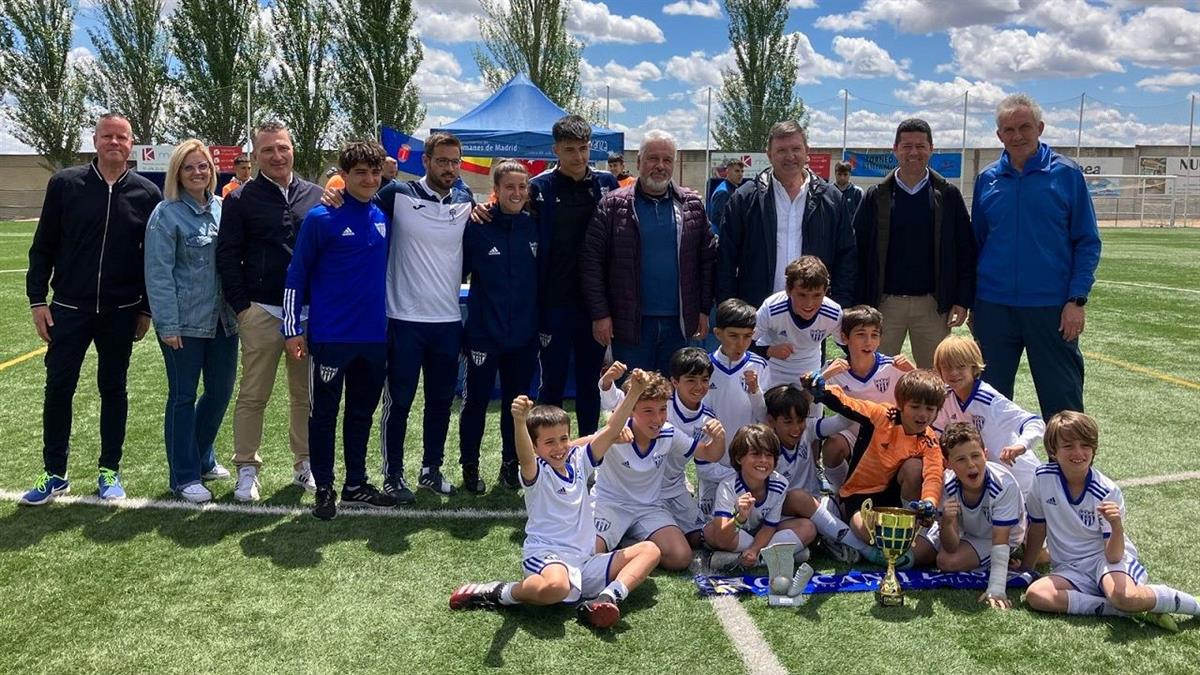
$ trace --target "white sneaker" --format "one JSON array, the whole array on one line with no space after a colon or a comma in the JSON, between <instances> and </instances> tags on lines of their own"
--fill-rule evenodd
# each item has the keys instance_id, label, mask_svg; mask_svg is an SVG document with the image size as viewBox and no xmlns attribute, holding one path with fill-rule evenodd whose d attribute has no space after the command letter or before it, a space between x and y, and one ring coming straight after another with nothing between
<instances>
[{"instance_id":1,"label":"white sneaker","mask_svg":"<svg viewBox=\"0 0 1200 675\"><path fill-rule=\"evenodd\" d=\"M307 460L303 460L299 467L294 470L294 476L293 483L301 487L308 492L315 493L316 489L315 481L311 469L311 463Z\"/></svg>"},{"instance_id":2,"label":"white sneaker","mask_svg":"<svg viewBox=\"0 0 1200 675\"><path fill-rule=\"evenodd\" d=\"M211 501L213 497L212 493L200 483L196 483L181 489L178 493L183 500L193 503L203 503Z\"/></svg>"},{"instance_id":3,"label":"white sneaker","mask_svg":"<svg viewBox=\"0 0 1200 675\"><path fill-rule=\"evenodd\" d=\"M242 502L251 502L258 501L260 497L259 490L260 487L257 468L253 466L243 466L238 469L238 478L234 493L235 499Z\"/></svg>"},{"instance_id":4,"label":"white sneaker","mask_svg":"<svg viewBox=\"0 0 1200 675\"><path fill-rule=\"evenodd\" d=\"M201 479L205 481L221 480L230 478L231 474L228 469L217 463L211 470L202 474Z\"/></svg>"}]
</instances>

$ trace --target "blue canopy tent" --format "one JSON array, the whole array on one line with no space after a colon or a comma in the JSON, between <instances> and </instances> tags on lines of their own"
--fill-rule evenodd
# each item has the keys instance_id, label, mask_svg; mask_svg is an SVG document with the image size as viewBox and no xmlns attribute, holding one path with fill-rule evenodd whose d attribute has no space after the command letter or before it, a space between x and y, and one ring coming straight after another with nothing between
<instances>
[{"instance_id":1,"label":"blue canopy tent","mask_svg":"<svg viewBox=\"0 0 1200 675\"><path fill-rule=\"evenodd\" d=\"M445 131L453 134L462 141L464 156L517 158L526 159L554 159L551 130L554 123L568 113L555 104L522 73L515 76L486 100L457 120L432 131ZM607 159L609 152L622 152L624 148L622 133L593 125L590 159L597 162Z\"/></svg>"}]
</instances>

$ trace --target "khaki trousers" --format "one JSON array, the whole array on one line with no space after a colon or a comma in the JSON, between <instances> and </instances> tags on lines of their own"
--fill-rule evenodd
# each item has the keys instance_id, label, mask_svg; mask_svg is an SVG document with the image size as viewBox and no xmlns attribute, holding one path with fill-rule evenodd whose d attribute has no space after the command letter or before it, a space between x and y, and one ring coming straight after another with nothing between
<instances>
[{"instance_id":1,"label":"khaki trousers","mask_svg":"<svg viewBox=\"0 0 1200 675\"><path fill-rule=\"evenodd\" d=\"M931 295L907 296L883 294L879 308L884 318L879 351L887 355L896 355L901 351L906 335L910 338L913 361L918 368L933 368L933 354L939 342L951 333L947 323L947 314L937 312L936 299Z\"/></svg>"},{"instance_id":2,"label":"khaki trousers","mask_svg":"<svg viewBox=\"0 0 1200 675\"><path fill-rule=\"evenodd\" d=\"M281 322L255 303L238 317L239 334L241 345L241 378L233 418L234 446L233 462L237 467L248 466L262 467L259 452L262 442L265 409L273 390L280 358L284 355L284 339L281 333ZM293 468L308 460L309 366L307 357L301 362L286 357L289 396L289 443L293 458Z\"/></svg>"}]
</instances>

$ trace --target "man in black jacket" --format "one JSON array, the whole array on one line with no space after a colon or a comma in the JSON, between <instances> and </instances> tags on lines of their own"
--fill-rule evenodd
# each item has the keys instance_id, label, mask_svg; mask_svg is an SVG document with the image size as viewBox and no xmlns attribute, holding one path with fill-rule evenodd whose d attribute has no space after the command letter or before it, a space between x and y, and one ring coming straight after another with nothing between
<instances>
[{"instance_id":1,"label":"man in black jacket","mask_svg":"<svg viewBox=\"0 0 1200 675\"><path fill-rule=\"evenodd\" d=\"M279 360L285 348L281 330L284 282L299 229L307 212L319 203L322 188L293 175L293 150L289 131L279 122L267 122L257 128L252 142L260 176L231 193L224 202L217 246L217 266L225 298L237 314L242 356L242 376L234 413L234 463L239 467L235 498L242 502L259 500L259 471L264 412L274 386ZM308 357L286 360L290 403L289 434L294 483L309 491L316 491L308 458Z\"/></svg>"},{"instance_id":2,"label":"man in black jacket","mask_svg":"<svg viewBox=\"0 0 1200 675\"><path fill-rule=\"evenodd\" d=\"M98 358L97 380L101 401L98 493L102 499L122 499L125 495L118 473L122 454L128 408L126 380L133 342L142 338L149 328L149 308L144 284L143 245L146 221L163 196L151 181L127 169L126 163L133 147L130 122L122 115L107 114L98 119L93 140L98 157L89 164L60 170L50 179L31 249L26 282L34 326L40 338L48 344L45 360L47 375L43 409L44 473L20 501L30 505L44 505L70 489L67 474L73 398L88 346L95 342ZM50 288L54 299L46 303Z\"/></svg>"},{"instance_id":3,"label":"man in black jacket","mask_svg":"<svg viewBox=\"0 0 1200 675\"><path fill-rule=\"evenodd\" d=\"M898 353L907 334L910 338L913 358L919 368L932 368L934 349L953 327L963 324L975 294L976 246L969 216L959 189L928 167L933 150L932 131L926 122L916 118L902 121L897 130L893 150L899 166L879 184L869 188L854 220L858 255L858 280L854 301L879 308L884 318L879 352L890 355Z\"/></svg>"},{"instance_id":4,"label":"man in black jacket","mask_svg":"<svg viewBox=\"0 0 1200 675\"><path fill-rule=\"evenodd\" d=\"M785 289L784 270L789 263L802 255L816 255L827 266L831 276L830 297L842 305L849 304L853 294L856 262L854 233L840 193L825 181L807 170L808 148L805 130L794 120L774 124L769 132L767 151L772 167L737 189L726 204L719 243L716 289L717 303L735 296L757 307L771 294Z\"/></svg>"}]
</instances>

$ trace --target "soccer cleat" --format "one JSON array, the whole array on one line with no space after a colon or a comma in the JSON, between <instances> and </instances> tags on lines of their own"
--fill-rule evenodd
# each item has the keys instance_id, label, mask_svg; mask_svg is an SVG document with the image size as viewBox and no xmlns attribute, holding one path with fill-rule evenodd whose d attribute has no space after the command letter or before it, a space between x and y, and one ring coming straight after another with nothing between
<instances>
[{"instance_id":1,"label":"soccer cleat","mask_svg":"<svg viewBox=\"0 0 1200 675\"><path fill-rule=\"evenodd\" d=\"M576 611L579 620L597 629L608 629L619 621L621 614L618 605L606 596L603 595L594 599L585 601L577 605Z\"/></svg>"},{"instance_id":2,"label":"soccer cleat","mask_svg":"<svg viewBox=\"0 0 1200 675\"><path fill-rule=\"evenodd\" d=\"M260 497L259 488L258 472L256 467L251 465L243 466L238 469L238 477L234 493L235 499L241 502L253 502L258 501Z\"/></svg>"},{"instance_id":3,"label":"soccer cleat","mask_svg":"<svg viewBox=\"0 0 1200 675\"><path fill-rule=\"evenodd\" d=\"M822 542L827 552L833 559L843 563L852 565L858 562L861 558L859 551L844 543L832 540L827 538L823 538Z\"/></svg>"},{"instance_id":4,"label":"soccer cleat","mask_svg":"<svg viewBox=\"0 0 1200 675\"><path fill-rule=\"evenodd\" d=\"M384 494L390 495L396 499L398 505L410 505L415 503L416 499L414 494L407 484L406 480L402 474L398 474L385 479L382 490Z\"/></svg>"},{"instance_id":5,"label":"soccer cleat","mask_svg":"<svg viewBox=\"0 0 1200 675\"><path fill-rule=\"evenodd\" d=\"M322 520L331 520L335 518L337 514L337 509L336 494L332 486L327 487L321 487L316 490L315 505L312 511L313 516Z\"/></svg>"},{"instance_id":6,"label":"soccer cleat","mask_svg":"<svg viewBox=\"0 0 1200 675\"><path fill-rule=\"evenodd\" d=\"M732 571L740 567L741 554L736 552L720 551L714 551L709 558L709 566L711 570L725 572Z\"/></svg>"},{"instance_id":7,"label":"soccer cleat","mask_svg":"<svg viewBox=\"0 0 1200 675\"><path fill-rule=\"evenodd\" d=\"M479 468L477 463L462 464L463 485L463 489L473 494L479 495L486 493L486 485L479 475Z\"/></svg>"},{"instance_id":8,"label":"soccer cleat","mask_svg":"<svg viewBox=\"0 0 1200 675\"><path fill-rule=\"evenodd\" d=\"M516 490L521 488L519 473L519 463L515 461L502 462L499 474L498 483L507 489Z\"/></svg>"},{"instance_id":9,"label":"soccer cleat","mask_svg":"<svg viewBox=\"0 0 1200 675\"><path fill-rule=\"evenodd\" d=\"M419 488L427 489L436 494L444 496L452 495L454 491L452 484L445 480L440 471L440 467L422 467L418 482Z\"/></svg>"},{"instance_id":10,"label":"soccer cleat","mask_svg":"<svg viewBox=\"0 0 1200 675\"><path fill-rule=\"evenodd\" d=\"M213 468L201 475L201 480L206 481L222 480L230 478L231 474L228 469L217 463Z\"/></svg>"},{"instance_id":11,"label":"soccer cleat","mask_svg":"<svg viewBox=\"0 0 1200 675\"><path fill-rule=\"evenodd\" d=\"M500 606L500 598L505 582L495 581L476 584L471 583L460 586L452 593L449 603L452 610L478 609L493 609Z\"/></svg>"},{"instance_id":12,"label":"soccer cleat","mask_svg":"<svg viewBox=\"0 0 1200 675\"><path fill-rule=\"evenodd\" d=\"M21 497L18 503L24 505L38 506L49 504L58 496L70 492L70 484L66 478L43 472L33 487Z\"/></svg>"},{"instance_id":13,"label":"soccer cleat","mask_svg":"<svg viewBox=\"0 0 1200 675\"><path fill-rule=\"evenodd\" d=\"M120 480L118 472L111 469L100 468L98 478L98 494L101 499L108 501L113 501L125 499L126 495Z\"/></svg>"},{"instance_id":14,"label":"soccer cleat","mask_svg":"<svg viewBox=\"0 0 1200 675\"><path fill-rule=\"evenodd\" d=\"M1154 625L1173 633L1178 633L1180 629L1176 621L1171 615L1163 613L1144 612L1130 616L1140 623Z\"/></svg>"},{"instance_id":15,"label":"soccer cleat","mask_svg":"<svg viewBox=\"0 0 1200 675\"><path fill-rule=\"evenodd\" d=\"M316 488L315 481L312 474L310 462L304 459L294 471L293 484L301 487L308 492L315 492Z\"/></svg>"},{"instance_id":16,"label":"soccer cleat","mask_svg":"<svg viewBox=\"0 0 1200 675\"><path fill-rule=\"evenodd\" d=\"M344 486L341 493L342 506L357 506L373 508L393 508L399 504L396 497L385 493L369 483L364 483L352 489Z\"/></svg>"},{"instance_id":17,"label":"soccer cleat","mask_svg":"<svg viewBox=\"0 0 1200 675\"><path fill-rule=\"evenodd\" d=\"M201 482L186 486L178 491L179 497L188 502L197 504L212 501L213 495Z\"/></svg>"}]
</instances>

